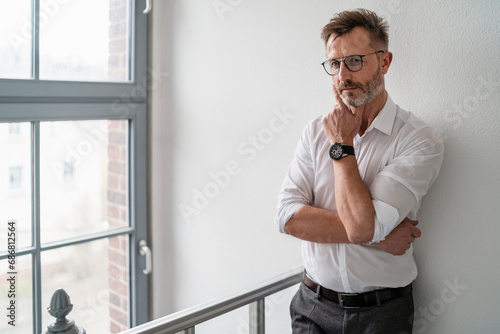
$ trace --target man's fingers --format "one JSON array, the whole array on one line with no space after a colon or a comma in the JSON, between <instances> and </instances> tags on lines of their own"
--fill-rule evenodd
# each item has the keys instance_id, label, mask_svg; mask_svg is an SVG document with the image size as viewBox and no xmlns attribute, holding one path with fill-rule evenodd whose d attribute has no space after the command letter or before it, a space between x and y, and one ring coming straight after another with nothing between
<instances>
[{"instance_id":1,"label":"man's fingers","mask_svg":"<svg viewBox=\"0 0 500 334\"><path fill-rule=\"evenodd\" d=\"M413 225L413 226L417 226L419 222L418 220L414 220L410 219L407 217L401 222L407 222Z\"/></svg>"},{"instance_id":2,"label":"man's fingers","mask_svg":"<svg viewBox=\"0 0 500 334\"><path fill-rule=\"evenodd\" d=\"M333 113L335 112L333 111L329 113L323 118L323 124L324 128L328 128L331 129L335 127L335 123Z\"/></svg>"},{"instance_id":3,"label":"man's fingers","mask_svg":"<svg viewBox=\"0 0 500 334\"><path fill-rule=\"evenodd\" d=\"M333 94L338 106L342 109L347 109L347 107L342 100L335 85L332 85Z\"/></svg>"},{"instance_id":4,"label":"man's fingers","mask_svg":"<svg viewBox=\"0 0 500 334\"><path fill-rule=\"evenodd\" d=\"M415 238L419 238L421 235L421 231L420 229L416 227L412 227L411 232L412 236Z\"/></svg>"}]
</instances>

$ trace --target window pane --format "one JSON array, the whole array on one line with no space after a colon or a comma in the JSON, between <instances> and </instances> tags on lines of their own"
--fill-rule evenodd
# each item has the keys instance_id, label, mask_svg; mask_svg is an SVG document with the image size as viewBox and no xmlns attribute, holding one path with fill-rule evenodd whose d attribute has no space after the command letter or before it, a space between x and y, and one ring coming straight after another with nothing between
<instances>
[{"instance_id":1,"label":"window pane","mask_svg":"<svg viewBox=\"0 0 500 334\"><path fill-rule=\"evenodd\" d=\"M14 1L4 0L0 0L0 78L12 78L25 79L30 78L31 68L31 61L30 57L31 51L31 9L31 0L18 0Z\"/></svg>"},{"instance_id":2,"label":"window pane","mask_svg":"<svg viewBox=\"0 0 500 334\"><path fill-rule=\"evenodd\" d=\"M15 296L9 297L9 292L11 288L10 282L6 281L14 275L8 274L9 269L7 260L0 260L0 290L0 303L2 311L2 320L0 323L0 334L21 334L32 333L33 329L32 302L32 282L31 284L32 274L31 255L16 257L15 270L15 280L11 281L15 283ZM6 308L10 305L12 300L14 300L15 306L15 327L7 323L12 320L8 317L10 311L6 313Z\"/></svg>"},{"instance_id":3,"label":"window pane","mask_svg":"<svg viewBox=\"0 0 500 334\"><path fill-rule=\"evenodd\" d=\"M98 81L127 81L129 57L128 46L128 30L129 24L128 0L77 0L58 2L51 0L40 0L40 79Z\"/></svg>"},{"instance_id":4,"label":"window pane","mask_svg":"<svg viewBox=\"0 0 500 334\"><path fill-rule=\"evenodd\" d=\"M40 163L41 239L43 243L85 235L128 226L128 120L92 120L81 121L42 122L40 126Z\"/></svg>"},{"instance_id":5,"label":"window pane","mask_svg":"<svg viewBox=\"0 0 500 334\"><path fill-rule=\"evenodd\" d=\"M16 240L18 248L26 247L31 245L31 171L30 148L30 123L2 123L0 126L0 156L2 160L0 164L0 245L7 245L6 225L8 220L16 220ZM0 252L5 251L0 248Z\"/></svg>"},{"instance_id":6,"label":"window pane","mask_svg":"<svg viewBox=\"0 0 500 334\"><path fill-rule=\"evenodd\" d=\"M87 333L117 333L128 328L129 283L128 235L116 237L44 252L42 254L42 307L49 306L53 293L59 288L63 288L70 297L73 309L68 318L75 320L76 324L85 328ZM44 327L54 320L47 312L43 312L42 316Z\"/></svg>"}]
</instances>

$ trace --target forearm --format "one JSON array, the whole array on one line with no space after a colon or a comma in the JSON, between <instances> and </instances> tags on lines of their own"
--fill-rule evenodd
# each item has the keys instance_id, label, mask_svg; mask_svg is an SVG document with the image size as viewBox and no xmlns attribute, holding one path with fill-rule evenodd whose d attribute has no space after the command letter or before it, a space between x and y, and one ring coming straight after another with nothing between
<instances>
[{"instance_id":1,"label":"forearm","mask_svg":"<svg viewBox=\"0 0 500 334\"><path fill-rule=\"evenodd\" d=\"M285 225L285 232L288 234L303 240L319 243L350 243L347 233L336 212L309 206L304 206L299 209ZM413 242L415 238L420 237L421 233L416 226L419 222L405 218L387 237L383 242L373 244L382 250L393 255L403 255Z\"/></svg>"},{"instance_id":2,"label":"forearm","mask_svg":"<svg viewBox=\"0 0 500 334\"><path fill-rule=\"evenodd\" d=\"M375 213L370 192L360 177L355 156L347 156L334 162L335 184L335 196L337 209L339 218L343 225L350 242L355 243L362 243L372 241L374 233Z\"/></svg>"},{"instance_id":3,"label":"forearm","mask_svg":"<svg viewBox=\"0 0 500 334\"><path fill-rule=\"evenodd\" d=\"M303 240L319 243L349 243L345 228L336 212L315 207L309 206L304 206L297 210L286 224L285 227L285 232L290 235Z\"/></svg>"}]
</instances>

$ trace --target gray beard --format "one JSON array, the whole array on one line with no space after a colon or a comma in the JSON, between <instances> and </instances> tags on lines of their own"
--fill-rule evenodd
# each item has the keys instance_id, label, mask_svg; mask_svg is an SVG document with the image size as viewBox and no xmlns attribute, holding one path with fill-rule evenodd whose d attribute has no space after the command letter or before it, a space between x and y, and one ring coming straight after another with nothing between
<instances>
[{"instance_id":1,"label":"gray beard","mask_svg":"<svg viewBox=\"0 0 500 334\"><path fill-rule=\"evenodd\" d=\"M382 76L381 72L379 67L379 69L372 79L367 83L366 87L362 87L363 91L357 98L350 98L348 95L347 99L340 95L343 102L348 106L353 107L357 107L366 104L370 102L384 90L384 86L382 80Z\"/></svg>"}]
</instances>

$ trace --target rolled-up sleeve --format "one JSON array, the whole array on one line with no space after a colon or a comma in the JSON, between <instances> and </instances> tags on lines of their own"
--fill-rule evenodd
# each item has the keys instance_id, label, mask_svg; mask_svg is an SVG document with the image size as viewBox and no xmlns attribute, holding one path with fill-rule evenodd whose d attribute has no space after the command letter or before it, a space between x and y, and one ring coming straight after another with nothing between
<instances>
[{"instance_id":1,"label":"rolled-up sleeve","mask_svg":"<svg viewBox=\"0 0 500 334\"><path fill-rule=\"evenodd\" d=\"M303 132L295 151L294 157L289 167L288 171L282 184L281 190L278 196L277 215L275 219L278 229L281 233L285 233L284 226L297 210L304 206L309 205L313 202L313 194L312 189L314 178L313 162L310 150L310 130L306 127Z\"/></svg>"},{"instance_id":2,"label":"rolled-up sleeve","mask_svg":"<svg viewBox=\"0 0 500 334\"><path fill-rule=\"evenodd\" d=\"M439 134L429 127L416 130L401 141L394 158L378 173L369 189L372 197L375 211L375 223L374 236L372 242L378 242L382 240L406 217L416 220L416 214L421 204L422 199L437 177L442 163L444 147L443 141Z\"/></svg>"}]
</instances>

